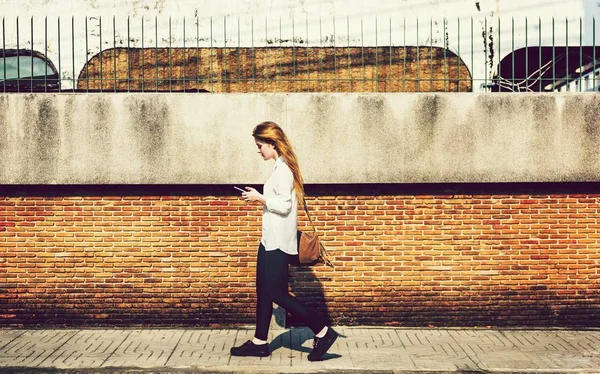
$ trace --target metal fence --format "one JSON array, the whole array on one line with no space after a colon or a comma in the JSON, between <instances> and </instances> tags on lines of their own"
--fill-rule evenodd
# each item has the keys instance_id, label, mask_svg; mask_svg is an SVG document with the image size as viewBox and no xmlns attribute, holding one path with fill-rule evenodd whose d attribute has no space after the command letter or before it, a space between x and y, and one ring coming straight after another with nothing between
<instances>
[{"instance_id":1,"label":"metal fence","mask_svg":"<svg viewBox=\"0 0 600 374\"><path fill-rule=\"evenodd\" d=\"M322 18L318 20L236 18L120 18L115 16L108 19L99 17L40 19L1 19L2 51L0 58L0 89L4 92L59 92L63 91L108 92L451 92L487 91L522 92L597 91L599 84L597 54L595 20L578 20L474 18L462 19Z\"/></svg>"}]
</instances>

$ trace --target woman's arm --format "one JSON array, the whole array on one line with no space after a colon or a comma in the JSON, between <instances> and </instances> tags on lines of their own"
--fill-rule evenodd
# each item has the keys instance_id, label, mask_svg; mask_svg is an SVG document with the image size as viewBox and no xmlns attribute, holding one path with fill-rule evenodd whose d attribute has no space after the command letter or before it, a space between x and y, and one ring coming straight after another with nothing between
<instances>
[{"instance_id":1,"label":"woman's arm","mask_svg":"<svg viewBox=\"0 0 600 374\"><path fill-rule=\"evenodd\" d=\"M248 201L258 201L265 206L270 211L282 215L286 215L291 211L292 205L293 181L293 176L289 169L280 167L274 171L272 178L273 188L276 196L268 199L256 190L250 187L246 187L247 192L241 195Z\"/></svg>"},{"instance_id":2,"label":"woman's arm","mask_svg":"<svg viewBox=\"0 0 600 374\"><path fill-rule=\"evenodd\" d=\"M266 199L264 196L255 189L250 187L246 187L244 188L248 191L241 194L245 201L257 201L261 203L262 205L266 205L267 204Z\"/></svg>"},{"instance_id":3,"label":"woman's arm","mask_svg":"<svg viewBox=\"0 0 600 374\"><path fill-rule=\"evenodd\" d=\"M276 184L274 189L276 196L272 198L266 200L265 204L268 210L274 213L282 215L286 215L291 212L292 204L293 182L289 181L289 184L287 180L280 183Z\"/></svg>"}]
</instances>

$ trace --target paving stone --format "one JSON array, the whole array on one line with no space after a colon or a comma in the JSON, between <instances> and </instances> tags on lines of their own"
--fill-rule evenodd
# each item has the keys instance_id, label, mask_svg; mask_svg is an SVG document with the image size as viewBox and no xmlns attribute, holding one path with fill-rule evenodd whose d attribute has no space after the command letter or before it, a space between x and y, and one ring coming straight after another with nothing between
<instances>
[{"instance_id":1,"label":"paving stone","mask_svg":"<svg viewBox=\"0 0 600 374\"><path fill-rule=\"evenodd\" d=\"M0 330L0 349L1 350L7 345L14 340L25 333L25 330L9 329Z\"/></svg>"},{"instance_id":2,"label":"paving stone","mask_svg":"<svg viewBox=\"0 0 600 374\"><path fill-rule=\"evenodd\" d=\"M560 337L567 343L581 353L582 357L589 358L594 368L600 367L600 331L596 330L586 331L567 331L569 330L561 332Z\"/></svg>"},{"instance_id":3,"label":"paving stone","mask_svg":"<svg viewBox=\"0 0 600 374\"><path fill-rule=\"evenodd\" d=\"M461 370L465 371L477 369L477 365L460 346L456 344L448 330L436 329L408 329L404 330L400 329L397 332L409 358L417 369L421 370L432 371L456 371Z\"/></svg>"},{"instance_id":4,"label":"paving stone","mask_svg":"<svg viewBox=\"0 0 600 374\"><path fill-rule=\"evenodd\" d=\"M515 346L516 351L527 357L529 361L523 364L523 369L560 370L591 370L599 367L600 361L598 332L588 331L574 332L558 330L521 330L509 331L503 333Z\"/></svg>"},{"instance_id":5,"label":"paving stone","mask_svg":"<svg viewBox=\"0 0 600 374\"><path fill-rule=\"evenodd\" d=\"M140 367L144 368L153 367L160 367L164 366L173 351L184 334L184 330L152 329L154 330L133 330L102 366L105 367Z\"/></svg>"},{"instance_id":6,"label":"paving stone","mask_svg":"<svg viewBox=\"0 0 600 374\"><path fill-rule=\"evenodd\" d=\"M166 363L167 366L177 368L202 367L214 367L227 366L230 359L230 355L229 351L235 339L237 332L236 330L186 330L183 335L177 346Z\"/></svg>"},{"instance_id":7,"label":"paving stone","mask_svg":"<svg viewBox=\"0 0 600 374\"><path fill-rule=\"evenodd\" d=\"M117 349L126 338L131 334L131 330L81 330L66 343L40 363L39 367L76 368L81 368L100 367Z\"/></svg>"},{"instance_id":8,"label":"paving stone","mask_svg":"<svg viewBox=\"0 0 600 374\"><path fill-rule=\"evenodd\" d=\"M5 345L0 350L0 367L17 366L37 366L79 332L76 330L25 330L22 334Z\"/></svg>"},{"instance_id":9,"label":"paving stone","mask_svg":"<svg viewBox=\"0 0 600 374\"><path fill-rule=\"evenodd\" d=\"M273 329L269 337L272 356L265 358L231 357L228 349L253 338L254 328L224 329L128 329L40 330L0 329L0 373L112 373L239 372L253 373L348 372L379 372L410 373L421 372L560 373L600 373L600 330L573 330L551 329L529 330L428 329L335 327L341 335L322 362L309 362L306 357L312 349L313 334L307 327L282 330Z\"/></svg>"},{"instance_id":10,"label":"paving stone","mask_svg":"<svg viewBox=\"0 0 600 374\"><path fill-rule=\"evenodd\" d=\"M481 370L501 370L513 368L526 369L530 363L530 359L519 351L511 341L499 331L495 330L450 330L450 334L457 343Z\"/></svg>"},{"instance_id":11,"label":"paving stone","mask_svg":"<svg viewBox=\"0 0 600 374\"><path fill-rule=\"evenodd\" d=\"M394 329L381 329L375 332L374 330L361 328L347 328L341 330L346 337L338 344L340 344L347 347L347 351L342 353L342 356L349 357L354 368L364 370L389 369L391 360L393 360L395 369L400 370L409 370L416 369L398 335Z\"/></svg>"}]
</instances>

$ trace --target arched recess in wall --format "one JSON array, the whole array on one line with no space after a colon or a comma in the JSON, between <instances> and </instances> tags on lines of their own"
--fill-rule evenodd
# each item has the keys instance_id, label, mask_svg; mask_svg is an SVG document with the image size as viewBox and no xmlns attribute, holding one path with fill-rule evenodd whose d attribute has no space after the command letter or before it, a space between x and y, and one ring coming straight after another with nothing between
<instances>
[{"instance_id":1,"label":"arched recess in wall","mask_svg":"<svg viewBox=\"0 0 600 374\"><path fill-rule=\"evenodd\" d=\"M327 47L212 48L118 48L105 50L91 58L79 73L77 90L130 91L148 91L259 92L472 92L472 76L467 66L454 52L440 47L383 47L353 47L341 48Z\"/></svg>"},{"instance_id":2,"label":"arched recess in wall","mask_svg":"<svg viewBox=\"0 0 600 374\"><path fill-rule=\"evenodd\" d=\"M34 50L26 49L0 49L0 92L53 92L59 90L59 74L53 62L42 53Z\"/></svg>"},{"instance_id":3,"label":"arched recess in wall","mask_svg":"<svg viewBox=\"0 0 600 374\"><path fill-rule=\"evenodd\" d=\"M571 91L600 91L600 47L590 46L534 46L515 50L504 57L497 66L497 72L493 79L493 84L488 87L493 92L550 92L566 90Z\"/></svg>"}]
</instances>

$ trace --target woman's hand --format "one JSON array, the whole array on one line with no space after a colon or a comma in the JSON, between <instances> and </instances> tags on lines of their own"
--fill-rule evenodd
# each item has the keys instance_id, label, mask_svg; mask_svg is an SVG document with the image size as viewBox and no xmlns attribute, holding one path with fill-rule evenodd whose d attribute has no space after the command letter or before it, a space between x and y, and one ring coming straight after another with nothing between
<instances>
[{"instance_id":1,"label":"woman's hand","mask_svg":"<svg viewBox=\"0 0 600 374\"><path fill-rule=\"evenodd\" d=\"M263 195L256 190L256 189L250 187L246 187L244 188L248 191L243 193L242 194L242 198L246 201L258 201L264 205L266 204L266 200Z\"/></svg>"}]
</instances>

